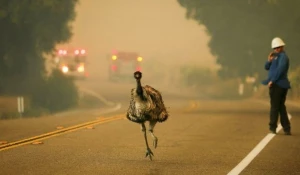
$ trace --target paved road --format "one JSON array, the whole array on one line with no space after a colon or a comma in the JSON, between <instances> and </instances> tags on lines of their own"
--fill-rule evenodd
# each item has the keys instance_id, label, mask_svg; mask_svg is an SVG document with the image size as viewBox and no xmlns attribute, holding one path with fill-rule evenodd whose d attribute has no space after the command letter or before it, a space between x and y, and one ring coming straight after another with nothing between
<instances>
[{"instance_id":1,"label":"paved road","mask_svg":"<svg viewBox=\"0 0 300 175\"><path fill-rule=\"evenodd\" d=\"M199 97L185 94L177 95L163 91L166 104L169 108L171 115L169 120L156 126L155 133L159 140L157 149L151 148L154 154L153 162L144 157L146 149L142 133L138 125L123 119L98 125L93 129L83 129L46 139L42 145L25 145L0 152L0 174L74 174L143 174L147 175L174 174L227 174L245 158L261 140L270 135L267 128L268 118L268 105L267 101L251 99L247 100L224 101L204 100ZM287 107L292 116L292 136L286 136L279 132L240 174L271 175L300 174L300 155L299 151L300 145L300 125L299 108L293 103ZM97 81L80 84L98 93L103 92L106 99L110 99L114 102L119 102L122 106L120 110L114 113L106 114L105 117L111 117L120 113L124 113L127 107L129 90L132 84L113 86L109 83L98 85ZM152 137L148 137L150 144Z\"/></svg>"}]
</instances>

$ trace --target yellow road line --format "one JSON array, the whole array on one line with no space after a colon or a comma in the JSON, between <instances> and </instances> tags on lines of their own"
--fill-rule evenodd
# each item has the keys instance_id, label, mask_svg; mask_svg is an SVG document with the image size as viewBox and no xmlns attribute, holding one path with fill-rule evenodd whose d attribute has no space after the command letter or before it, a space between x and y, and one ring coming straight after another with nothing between
<instances>
[{"instance_id":1,"label":"yellow road line","mask_svg":"<svg viewBox=\"0 0 300 175\"><path fill-rule=\"evenodd\" d=\"M47 139L53 137L61 135L67 133L73 132L87 127L88 126L101 124L112 121L123 119L125 118L123 114L122 115L118 115L113 117L102 118L98 120L93 121L80 124L70 127L51 132L36 136L25 139L18 141L10 143L4 144L5 145L0 145L0 152L5 150L17 147L24 145L33 143L34 142Z\"/></svg>"},{"instance_id":2,"label":"yellow road line","mask_svg":"<svg viewBox=\"0 0 300 175\"><path fill-rule=\"evenodd\" d=\"M196 108L199 109L200 107L200 101L196 101Z\"/></svg>"},{"instance_id":3,"label":"yellow road line","mask_svg":"<svg viewBox=\"0 0 300 175\"><path fill-rule=\"evenodd\" d=\"M189 112L194 111L200 108L200 102L198 101L190 101L189 105L185 111L185 112Z\"/></svg>"}]
</instances>

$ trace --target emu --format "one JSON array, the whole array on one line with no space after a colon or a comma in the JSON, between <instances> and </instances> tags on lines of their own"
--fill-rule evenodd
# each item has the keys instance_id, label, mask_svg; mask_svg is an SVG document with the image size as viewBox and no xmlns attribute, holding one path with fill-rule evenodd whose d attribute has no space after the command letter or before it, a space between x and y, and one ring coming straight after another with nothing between
<instances>
[{"instance_id":1,"label":"emu","mask_svg":"<svg viewBox=\"0 0 300 175\"><path fill-rule=\"evenodd\" d=\"M141 129L144 134L144 137L146 145L146 155L145 157L149 156L151 162L154 155L148 144L145 122L149 121L149 131L153 139L153 145L155 149L157 147L158 139L153 132L155 126L157 122L163 122L167 120L169 116L168 112L165 107L162 97L161 93L159 91L148 85L143 87L141 84L142 73L139 71L134 72L134 77L137 83L136 88L131 89L131 99L129 107L126 115L127 119L133 122L137 123L141 125Z\"/></svg>"}]
</instances>

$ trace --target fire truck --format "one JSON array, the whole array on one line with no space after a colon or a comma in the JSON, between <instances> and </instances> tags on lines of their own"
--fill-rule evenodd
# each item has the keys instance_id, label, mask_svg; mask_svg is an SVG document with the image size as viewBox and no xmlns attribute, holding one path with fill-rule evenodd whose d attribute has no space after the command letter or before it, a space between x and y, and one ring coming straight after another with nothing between
<instances>
[{"instance_id":1,"label":"fire truck","mask_svg":"<svg viewBox=\"0 0 300 175\"><path fill-rule=\"evenodd\" d=\"M131 79L132 77L133 72L137 71L141 71L142 67L142 63L143 59L138 53L134 52L114 51L109 55L109 80L113 81L118 80L120 80Z\"/></svg>"},{"instance_id":2,"label":"fire truck","mask_svg":"<svg viewBox=\"0 0 300 175\"><path fill-rule=\"evenodd\" d=\"M88 73L86 69L86 56L87 54L85 49L59 49L56 56L55 61L57 66L62 72L68 76L70 76L76 78L85 79L88 75Z\"/></svg>"}]
</instances>

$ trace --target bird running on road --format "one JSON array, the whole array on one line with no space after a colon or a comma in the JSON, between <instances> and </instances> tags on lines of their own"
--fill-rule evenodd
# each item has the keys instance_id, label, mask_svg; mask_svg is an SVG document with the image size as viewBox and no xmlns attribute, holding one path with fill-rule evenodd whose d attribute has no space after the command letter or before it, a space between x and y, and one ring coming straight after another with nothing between
<instances>
[{"instance_id":1,"label":"bird running on road","mask_svg":"<svg viewBox=\"0 0 300 175\"><path fill-rule=\"evenodd\" d=\"M146 152L146 158L148 155L151 161L152 159L153 153L149 147L148 143L147 138L145 123L147 121L149 121L149 131L153 139L153 145L155 149L157 146L158 140L156 136L154 135L153 130L157 122L163 122L167 120L169 116L168 112L166 109L160 92L147 84L144 88L141 84L142 73L139 71L134 72L134 77L137 83L137 86L131 90L131 99L129 107L126 116L130 121L135 122L141 124L141 128L144 133L145 140L147 149Z\"/></svg>"}]
</instances>

